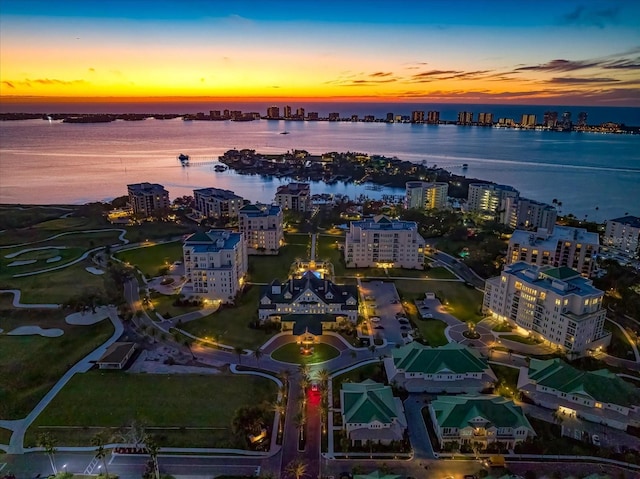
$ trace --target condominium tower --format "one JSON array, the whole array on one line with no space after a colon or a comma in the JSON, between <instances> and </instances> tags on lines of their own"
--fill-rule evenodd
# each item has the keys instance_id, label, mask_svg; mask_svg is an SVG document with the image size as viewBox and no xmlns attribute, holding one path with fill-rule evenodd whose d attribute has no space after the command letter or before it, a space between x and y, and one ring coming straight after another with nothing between
<instances>
[{"instance_id":1,"label":"condominium tower","mask_svg":"<svg viewBox=\"0 0 640 479\"><path fill-rule=\"evenodd\" d=\"M129 201L134 214L139 216L146 217L165 214L169 208L170 204L168 191L161 185L144 182L145 183L131 184L127 185Z\"/></svg>"},{"instance_id":2,"label":"condominium tower","mask_svg":"<svg viewBox=\"0 0 640 479\"><path fill-rule=\"evenodd\" d=\"M310 185L307 183L291 183L277 187L275 198L275 203L279 205L284 210L290 210L302 212L306 212L311 210L311 202Z\"/></svg>"},{"instance_id":3,"label":"condominium tower","mask_svg":"<svg viewBox=\"0 0 640 479\"><path fill-rule=\"evenodd\" d=\"M485 183L473 183L469 185L467 207L468 211L476 212L489 219L490 218L505 224L509 224L510 218L510 212L519 197L519 192L511 186Z\"/></svg>"},{"instance_id":4,"label":"condominium tower","mask_svg":"<svg viewBox=\"0 0 640 479\"><path fill-rule=\"evenodd\" d=\"M351 222L350 227L345 239L345 262L347 267L395 267L415 269L424 269L424 249L425 241L418 232L416 222L393 220L383 215L378 215L371 219Z\"/></svg>"},{"instance_id":5,"label":"condominium tower","mask_svg":"<svg viewBox=\"0 0 640 479\"><path fill-rule=\"evenodd\" d=\"M283 216L281 206L273 205L247 205L239 210L239 229L246 243L248 254L278 254L279 249L284 240L283 227Z\"/></svg>"},{"instance_id":6,"label":"condominium tower","mask_svg":"<svg viewBox=\"0 0 640 479\"><path fill-rule=\"evenodd\" d=\"M551 345L572 354L583 354L588 350L608 345L611 336L604 328L606 312L602 305L604 293L594 287L589 279L580 276L578 272L566 267L536 266L523 262L519 262L505 266L501 275L486 280L483 304L483 312L505 321L536 337L545 341Z\"/></svg>"},{"instance_id":7,"label":"condominium tower","mask_svg":"<svg viewBox=\"0 0 640 479\"><path fill-rule=\"evenodd\" d=\"M636 256L640 254L640 218L633 216L627 216L619 218L613 219L606 222L605 234L603 239L604 245L628 254L632 256Z\"/></svg>"},{"instance_id":8,"label":"condominium tower","mask_svg":"<svg viewBox=\"0 0 640 479\"><path fill-rule=\"evenodd\" d=\"M438 182L411 181L406 183L406 205L407 209L442 209L446 207L447 203L448 183Z\"/></svg>"}]
</instances>

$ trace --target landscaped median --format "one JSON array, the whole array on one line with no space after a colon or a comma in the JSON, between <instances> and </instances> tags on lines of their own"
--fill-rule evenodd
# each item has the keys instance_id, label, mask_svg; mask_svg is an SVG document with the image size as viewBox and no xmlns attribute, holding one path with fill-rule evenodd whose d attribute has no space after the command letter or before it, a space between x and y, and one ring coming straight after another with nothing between
<instances>
[{"instance_id":1,"label":"landscaped median","mask_svg":"<svg viewBox=\"0 0 640 479\"><path fill-rule=\"evenodd\" d=\"M324 362L333 359L339 355L339 351L334 347L328 344L322 343L314 344L312 351L306 354L302 354L300 351L301 346L296 343L289 343L279 348L271 354L272 359L283 362L295 364L315 364Z\"/></svg>"},{"instance_id":2,"label":"landscaped median","mask_svg":"<svg viewBox=\"0 0 640 479\"><path fill-rule=\"evenodd\" d=\"M240 412L242 408L259 407L266 427L270 430L273 422L273 413L270 405L276 400L277 386L273 381L257 376L238 376L227 373L202 375L128 374L112 371L93 371L74 376L26 432L25 447L35 446L39 432L48 432L55 438L59 446L76 446L90 444L92 436L103 430L117 442L122 442L128 428L134 421L144 426L148 434L153 434L161 447L248 448L247 434L242 429L245 419Z\"/></svg>"}]
</instances>

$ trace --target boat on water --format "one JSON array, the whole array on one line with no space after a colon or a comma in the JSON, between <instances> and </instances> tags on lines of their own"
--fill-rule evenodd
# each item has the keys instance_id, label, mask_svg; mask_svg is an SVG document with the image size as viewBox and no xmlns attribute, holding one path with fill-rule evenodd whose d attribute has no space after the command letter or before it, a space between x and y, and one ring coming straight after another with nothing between
<instances>
[{"instance_id":1,"label":"boat on water","mask_svg":"<svg viewBox=\"0 0 640 479\"><path fill-rule=\"evenodd\" d=\"M283 135L286 135L291 134L287 131L284 131L279 134Z\"/></svg>"},{"instance_id":2,"label":"boat on water","mask_svg":"<svg viewBox=\"0 0 640 479\"><path fill-rule=\"evenodd\" d=\"M224 165L215 165L214 167L214 171L218 172L222 172L227 170L227 167Z\"/></svg>"},{"instance_id":3,"label":"boat on water","mask_svg":"<svg viewBox=\"0 0 640 479\"><path fill-rule=\"evenodd\" d=\"M181 153L178 157L178 159L183 167L189 166L189 162L190 158L189 155L186 155Z\"/></svg>"},{"instance_id":4,"label":"boat on water","mask_svg":"<svg viewBox=\"0 0 640 479\"><path fill-rule=\"evenodd\" d=\"M468 168L468 164L466 163L465 162L462 166L463 171L464 170L467 170Z\"/></svg>"}]
</instances>

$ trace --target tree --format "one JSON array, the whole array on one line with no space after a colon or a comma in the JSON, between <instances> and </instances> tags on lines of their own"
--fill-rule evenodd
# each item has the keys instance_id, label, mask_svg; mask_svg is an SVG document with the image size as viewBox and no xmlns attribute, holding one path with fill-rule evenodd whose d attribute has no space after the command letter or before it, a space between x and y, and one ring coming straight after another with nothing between
<instances>
[{"instance_id":1,"label":"tree","mask_svg":"<svg viewBox=\"0 0 640 479\"><path fill-rule=\"evenodd\" d=\"M310 369L309 365L307 364L301 364L299 367L299 371L302 376L308 380Z\"/></svg>"},{"instance_id":2,"label":"tree","mask_svg":"<svg viewBox=\"0 0 640 479\"><path fill-rule=\"evenodd\" d=\"M150 456L150 460L152 464L153 468L153 479L160 479L160 474L159 469L158 458L159 446L155 440L150 435L145 438L145 446Z\"/></svg>"},{"instance_id":3,"label":"tree","mask_svg":"<svg viewBox=\"0 0 640 479\"><path fill-rule=\"evenodd\" d=\"M372 358L375 354L376 349L377 349L375 345L371 344L373 345L368 346L370 347L368 348L372 355Z\"/></svg>"},{"instance_id":4,"label":"tree","mask_svg":"<svg viewBox=\"0 0 640 479\"><path fill-rule=\"evenodd\" d=\"M330 377L330 372L326 369L322 369L317 372L317 377L321 382L324 390L327 388Z\"/></svg>"},{"instance_id":5,"label":"tree","mask_svg":"<svg viewBox=\"0 0 640 479\"><path fill-rule=\"evenodd\" d=\"M244 355L244 350L243 348L239 346L236 346L233 348L238 357L238 363L241 364L242 358L243 353Z\"/></svg>"},{"instance_id":6,"label":"tree","mask_svg":"<svg viewBox=\"0 0 640 479\"><path fill-rule=\"evenodd\" d=\"M295 479L300 479L305 476L308 468L307 464L301 460L295 459L288 464L285 468L285 473L289 476Z\"/></svg>"},{"instance_id":7,"label":"tree","mask_svg":"<svg viewBox=\"0 0 640 479\"><path fill-rule=\"evenodd\" d=\"M48 457L49 458L53 473L57 475L58 471L55 463L54 456L57 451L55 447L56 442L49 432L39 434L37 440L38 446L43 448Z\"/></svg>"},{"instance_id":8,"label":"tree","mask_svg":"<svg viewBox=\"0 0 640 479\"><path fill-rule=\"evenodd\" d=\"M256 357L256 361L259 365L260 358L262 358L264 354L265 353L261 350L263 349L256 349L254 353L255 359Z\"/></svg>"},{"instance_id":9,"label":"tree","mask_svg":"<svg viewBox=\"0 0 640 479\"><path fill-rule=\"evenodd\" d=\"M272 404L272 408L273 412L280 416L279 421L279 432L282 433L284 420L284 416L286 412L286 405L281 401L276 401L276 402Z\"/></svg>"},{"instance_id":10,"label":"tree","mask_svg":"<svg viewBox=\"0 0 640 479\"><path fill-rule=\"evenodd\" d=\"M104 468L106 478L108 479L109 475L107 467L106 458L108 454L104 446L106 440L103 433L98 433L93 436L92 441L92 445L97 447L95 454L95 456L98 460L102 460Z\"/></svg>"}]
</instances>

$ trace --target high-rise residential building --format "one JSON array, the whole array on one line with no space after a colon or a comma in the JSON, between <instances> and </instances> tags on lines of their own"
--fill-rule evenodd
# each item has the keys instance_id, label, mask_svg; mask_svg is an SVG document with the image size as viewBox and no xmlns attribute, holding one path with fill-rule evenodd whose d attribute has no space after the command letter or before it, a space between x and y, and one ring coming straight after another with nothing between
<instances>
[{"instance_id":1,"label":"high-rise residential building","mask_svg":"<svg viewBox=\"0 0 640 479\"><path fill-rule=\"evenodd\" d=\"M558 113L554 111L547 111L544 113L543 126L544 126L548 128L555 128L557 125L558 117Z\"/></svg>"},{"instance_id":2,"label":"high-rise residential building","mask_svg":"<svg viewBox=\"0 0 640 479\"><path fill-rule=\"evenodd\" d=\"M626 216L607 221L603 241L605 246L609 247L632 256L640 256L640 218L635 216Z\"/></svg>"},{"instance_id":3,"label":"high-rise residential building","mask_svg":"<svg viewBox=\"0 0 640 479\"><path fill-rule=\"evenodd\" d=\"M483 312L519 328L520 331L533 336L568 353L582 355L591 350L607 346L612 336L604 328L606 312L602 304L604 293L593 286L590 280L581 276L579 272L567 267L536 266L521 261L513 264L505 266L500 276L486 280L483 304Z\"/></svg>"},{"instance_id":4,"label":"high-rise residential building","mask_svg":"<svg viewBox=\"0 0 640 479\"><path fill-rule=\"evenodd\" d=\"M428 111L427 114L427 123L432 124L438 124L440 120L440 112L438 111Z\"/></svg>"},{"instance_id":5,"label":"high-rise residential building","mask_svg":"<svg viewBox=\"0 0 640 479\"><path fill-rule=\"evenodd\" d=\"M290 119L291 117L292 110L291 106L287 105L284 108L284 118L286 119Z\"/></svg>"},{"instance_id":6,"label":"high-rise residential building","mask_svg":"<svg viewBox=\"0 0 640 479\"><path fill-rule=\"evenodd\" d=\"M194 194L194 209L201 217L210 218L215 218L226 217L233 218L237 217L240 209L244 204L244 199L231 191L217 188L204 188L202 189L193 190Z\"/></svg>"},{"instance_id":7,"label":"high-rise residential building","mask_svg":"<svg viewBox=\"0 0 640 479\"><path fill-rule=\"evenodd\" d=\"M211 110L210 113L210 118L215 119L220 119L222 118L220 110Z\"/></svg>"},{"instance_id":8,"label":"high-rise residential building","mask_svg":"<svg viewBox=\"0 0 640 479\"><path fill-rule=\"evenodd\" d=\"M296 118L300 119L304 119L305 117L305 109L303 108L297 108L296 113Z\"/></svg>"},{"instance_id":9,"label":"high-rise residential building","mask_svg":"<svg viewBox=\"0 0 640 479\"><path fill-rule=\"evenodd\" d=\"M510 186L484 183L473 183L469 185L467 205L467 211L476 212L482 215L486 218L492 218L504 224L509 224L512 210L514 203L519 199L519 191Z\"/></svg>"},{"instance_id":10,"label":"high-rise residential building","mask_svg":"<svg viewBox=\"0 0 640 479\"><path fill-rule=\"evenodd\" d=\"M448 183L437 182L411 181L406 183L406 208L411 209L415 208L420 209L444 209L447 205Z\"/></svg>"},{"instance_id":11,"label":"high-rise residential building","mask_svg":"<svg viewBox=\"0 0 640 479\"><path fill-rule=\"evenodd\" d=\"M579 112L578 117L577 125L581 127L587 126L588 113L586 112Z\"/></svg>"},{"instance_id":12,"label":"high-rise residential building","mask_svg":"<svg viewBox=\"0 0 640 479\"><path fill-rule=\"evenodd\" d=\"M386 122L393 122L394 120L394 114L391 112L390 112L386 114Z\"/></svg>"},{"instance_id":13,"label":"high-rise residential building","mask_svg":"<svg viewBox=\"0 0 640 479\"><path fill-rule=\"evenodd\" d=\"M572 127L572 122L571 118L572 116L570 111L565 111L562 116L561 122L561 126L563 130L570 130Z\"/></svg>"},{"instance_id":14,"label":"high-rise residential building","mask_svg":"<svg viewBox=\"0 0 640 479\"><path fill-rule=\"evenodd\" d=\"M425 241L418 232L418 228L415 222L395 220L383 215L378 215L371 219L351 222L349 230L346 235L344 252L346 267L374 267L420 269L424 269L424 249Z\"/></svg>"},{"instance_id":15,"label":"high-rise residential building","mask_svg":"<svg viewBox=\"0 0 640 479\"><path fill-rule=\"evenodd\" d=\"M317 120L319 119L319 115L318 112L309 112L307 118L309 120Z\"/></svg>"},{"instance_id":16,"label":"high-rise residential building","mask_svg":"<svg viewBox=\"0 0 640 479\"><path fill-rule=\"evenodd\" d=\"M489 125L493 124L493 113L483 112L479 113L478 120L478 124L481 125Z\"/></svg>"},{"instance_id":17,"label":"high-rise residential building","mask_svg":"<svg viewBox=\"0 0 640 479\"><path fill-rule=\"evenodd\" d=\"M223 117L227 119L230 118L230 110L228 109L224 109L223 112Z\"/></svg>"},{"instance_id":18,"label":"high-rise residential building","mask_svg":"<svg viewBox=\"0 0 640 479\"><path fill-rule=\"evenodd\" d=\"M523 198L519 198L517 202L513 205L510 221L510 226L514 228L533 230L540 228L544 228L550 233L552 233L557 219L557 209L551 205L533 200Z\"/></svg>"},{"instance_id":19,"label":"high-rise residential building","mask_svg":"<svg viewBox=\"0 0 640 479\"><path fill-rule=\"evenodd\" d=\"M288 183L290 184L278 186L275 197L275 203L280 206L284 210L290 210L302 212L306 212L311 210L311 200L310 185L307 183Z\"/></svg>"},{"instance_id":20,"label":"high-rise residential building","mask_svg":"<svg viewBox=\"0 0 640 479\"><path fill-rule=\"evenodd\" d=\"M141 183L127 185L129 201L134 215L143 217L160 216L166 214L170 206L169 195L168 191L160 184L153 184L146 182Z\"/></svg>"},{"instance_id":21,"label":"high-rise residential building","mask_svg":"<svg viewBox=\"0 0 640 479\"><path fill-rule=\"evenodd\" d=\"M364 122L374 122L375 120L375 116L373 115L365 115L364 118Z\"/></svg>"},{"instance_id":22,"label":"high-rise residential building","mask_svg":"<svg viewBox=\"0 0 640 479\"><path fill-rule=\"evenodd\" d=\"M354 122L358 122L359 120L359 118L357 114L353 114L352 116L351 114L351 121Z\"/></svg>"},{"instance_id":23,"label":"high-rise residential building","mask_svg":"<svg viewBox=\"0 0 640 479\"><path fill-rule=\"evenodd\" d=\"M460 125L469 125L473 123L473 113L464 111L458 113L458 119L457 123Z\"/></svg>"},{"instance_id":24,"label":"high-rise residential building","mask_svg":"<svg viewBox=\"0 0 640 479\"><path fill-rule=\"evenodd\" d=\"M278 254L279 249L284 240L283 225L283 214L280 206L274 205L257 205L246 205L239 210L239 230L243 237L246 243L248 254Z\"/></svg>"},{"instance_id":25,"label":"high-rise residential building","mask_svg":"<svg viewBox=\"0 0 640 479\"><path fill-rule=\"evenodd\" d=\"M509 241L506 263L511 264L523 261L537 266L550 265L556 267L569 267L588 277L593 274L596 263L595 257L599 251L599 237L597 233L592 233L583 228L578 228L555 225L553 233L541 228L534 232L521 230L515 230Z\"/></svg>"},{"instance_id":26,"label":"high-rise residential building","mask_svg":"<svg viewBox=\"0 0 640 479\"><path fill-rule=\"evenodd\" d=\"M272 106L267 109L267 118L273 119L277 119L280 118L280 112L279 107L275 106Z\"/></svg>"},{"instance_id":27,"label":"high-rise residential building","mask_svg":"<svg viewBox=\"0 0 640 479\"><path fill-rule=\"evenodd\" d=\"M521 122L521 126L524 127L528 128L532 128L536 126L536 115L534 114L523 114L522 117Z\"/></svg>"},{"instance_id":28,"label":"high-rise residential building","mask_svg":"<svg viewBox=\"0 0 640 479\"><path fill-rule=\"evenodd\" d=\"M425 118L425 114L424 111L412 111L411 118L412 123L424 123Z\"/></svg>"},{"instance_id":29,"label":"high-rise residential building","mask_svg":"<svg viewBox=\"0 0 640 479\"><path fill-rule=\"evenodd\" d=\"M340 120L340 116L338 112L331 112L330 114L329 112L328 120L331 121L338 121Z\"/></svg>"},{"instance_id":30,"label":"high-rise residential building","mask_svg":"<svg viewBox=\"0 0 640 479\"><path fill-rule=\"evenodd\" d=\"M186 282L182 294L200 296L210 300L218 300L224 303L233 302L236 295L243 285L248 266L247 251L241 234L224 230L211 230L207 233L201 232L195 233L187 237L183 245L183 252Z\"/></svg>"}]
</instances>

